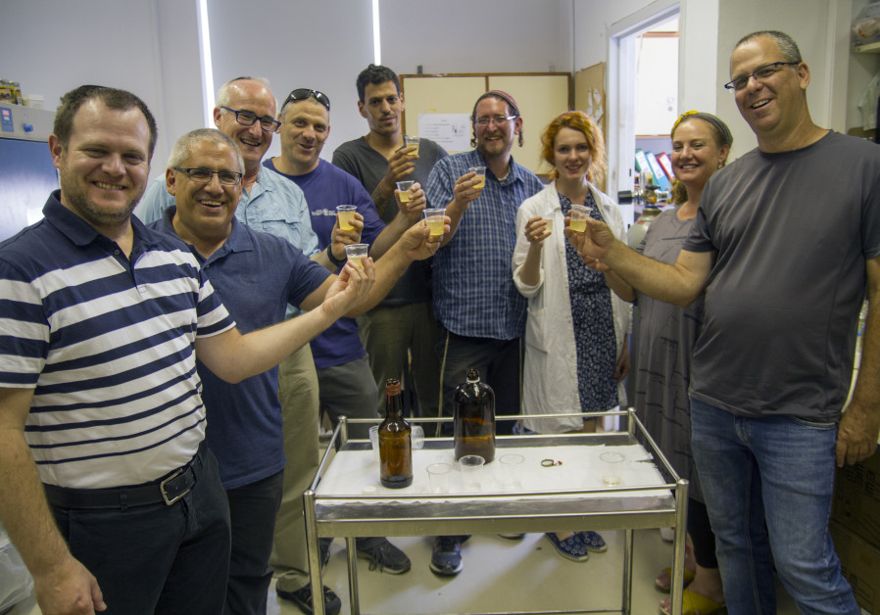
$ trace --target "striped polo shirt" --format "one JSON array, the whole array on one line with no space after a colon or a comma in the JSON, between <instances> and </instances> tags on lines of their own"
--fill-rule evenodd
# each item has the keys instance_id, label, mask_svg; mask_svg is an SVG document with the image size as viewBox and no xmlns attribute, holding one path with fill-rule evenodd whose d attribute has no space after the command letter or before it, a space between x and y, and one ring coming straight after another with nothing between
<instances>
[{"instance_id":1,"label":"striped polo shirt","mask_svg":"<svg viewBox=\"0 0 880 615\"><path fill-rule=\"evenodd\" d=\"M134 242L130 258L126 258L116 244L60 204L55 191L44 206L44 219L0 244L0 387L36 389L24 432L44 483L75 488L102 488L151 482L190 461L204 437L205 415L195 357L195 338L214 335L234 327L234 323L189 249L176 238L147 228L133 216Z\"/></svg>"}]
</instances>

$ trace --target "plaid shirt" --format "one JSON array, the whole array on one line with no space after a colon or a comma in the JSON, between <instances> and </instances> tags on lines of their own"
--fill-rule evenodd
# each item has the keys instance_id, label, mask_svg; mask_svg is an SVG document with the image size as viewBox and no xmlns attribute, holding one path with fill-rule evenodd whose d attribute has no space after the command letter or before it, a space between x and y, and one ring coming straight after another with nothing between
<instances>
[{"instance_id":1,"label":"plaid shirt","mask_svg":"<svg viewBox=\"0 0 880 615\"><path fill-rule=\"evenodd\" d=\"M506 340L518 338L524 333L527 302L514 287L511 264L516 238L516 213L522 202L542 189L542 183L534 174L511 159L511 170L505 181L500 181L487 169L485 187L479 197L469 205L452 240L434 255L433 274L433 298L435 315L446 329L458 335ZM473 166L486 164L478 152L474 150L447 157L437 162L430 175L426 192L431 207L444 207L452 201L455 181Z\"/></svg>"}]
</instances>

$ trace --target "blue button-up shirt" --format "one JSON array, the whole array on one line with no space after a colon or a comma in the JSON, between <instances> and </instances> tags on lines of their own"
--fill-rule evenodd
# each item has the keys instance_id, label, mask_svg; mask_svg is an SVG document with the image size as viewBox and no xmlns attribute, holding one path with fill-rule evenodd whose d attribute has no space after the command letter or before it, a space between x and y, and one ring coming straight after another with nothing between
<instances>
[{"instance_id":1,"label":"blue button-up shirt","mask_svg":"<svg viewBox=\"0 0 880 615\"><path fill-rule=\"evenodd\" d=\"M510 172L501 182L487 169L485 187L479 197L469 205L461 220L456 233L447 245L441 248L434 257L433 272L434 313L445 328L458 335L506 340L518 338L524 333L527 302L514 287L511 262L516 240L516 213L522 202L542 189L542 183L534 174L511 159ZM447 157L437 162L428 179L427 197L431 207L444 207L452 201L455 182L473 166L486 164L478 152L474 150Z\"/></svg>"}]
</instances>

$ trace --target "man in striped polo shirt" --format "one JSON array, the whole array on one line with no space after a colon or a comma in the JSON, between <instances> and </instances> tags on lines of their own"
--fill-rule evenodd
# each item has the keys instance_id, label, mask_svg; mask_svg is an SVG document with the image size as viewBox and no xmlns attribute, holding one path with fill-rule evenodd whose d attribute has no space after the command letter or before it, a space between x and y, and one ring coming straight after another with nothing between
<instances>
[{"instance_id":1,"label":"man in striped polo shirt","mask_svg":"<svg viewBox=\"0 0 880 615\"><path fill-rule=\"evenodd\" d=\"M130 614L165 612L217 614L223 609L229 552L229 513L213 456L203 446L206 420L195 363L196 356L218 376L232 383L265 371L366 298L375 276L370 259L362 272L346 267L319 307L298 318L242 336L188 248L176 238L146 228L130 214L145 188L156 137L156 123L144 102L126 91L83 85L63 96L49 144L55 166L59 169L61 190L48 197L43 219L0 245L0 516L34 577L38 603L44 613L92 613L96 611Z\"/></svg>"}]
</instances>

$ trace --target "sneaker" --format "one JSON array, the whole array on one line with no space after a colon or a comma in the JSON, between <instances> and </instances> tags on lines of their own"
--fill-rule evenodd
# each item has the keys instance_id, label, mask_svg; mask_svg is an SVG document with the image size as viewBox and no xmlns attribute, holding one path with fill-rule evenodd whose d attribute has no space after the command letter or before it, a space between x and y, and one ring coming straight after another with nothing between
<instances>
[{"instance_id":1,"label":"sneaker","mask_svg":"<svg viewBox=\"0 0 880 615\"><path fill-rule=\"evenodd\" d=\"M276 588L276 592L279 597L294 603L305 615L312 615L314 611L312 597L311 584L308 584L297 590L288 592ZM329 587L323 586L323 595L326 615L338 615L341 609L342 604L340 598Z\"/></svg>"},{"instance_id":2,"label":"sneaker","mask_svg":"<svg viewBox=\"0 0 880 615\"><path fill-rule=\"evenodd\" d=\"M357 556L370 562L369 570L373 570L377 569L381 572L386 572L392 574L402 574L410 570L411 566L410 560L405 553L396 547L385 538L381 538L373 544L363 547L357 545Z\"/></svg>"},{"instance_id":3,"label":"sneaker","mask_svg":"<svg viewBox=\"0 0 880 615\"><path fill-rule=\"evenodd\" d=\"M438 536L435 540L432 551L432 555L430 565L430 570L434 573L440 576L456 576L463 568L461 553L461 540L456 537Z\"/></svg>"}]
</instances>

